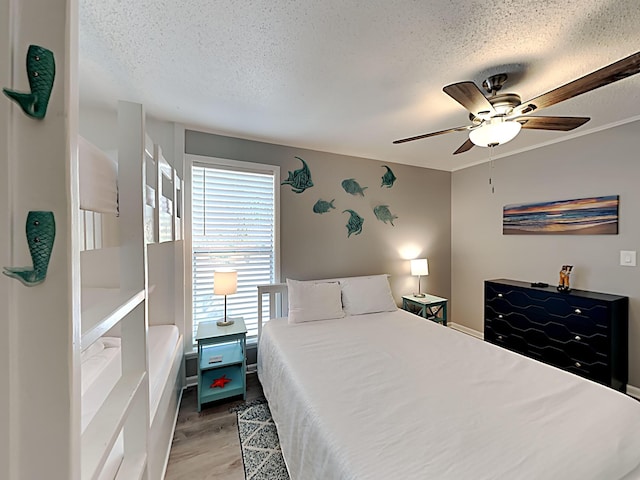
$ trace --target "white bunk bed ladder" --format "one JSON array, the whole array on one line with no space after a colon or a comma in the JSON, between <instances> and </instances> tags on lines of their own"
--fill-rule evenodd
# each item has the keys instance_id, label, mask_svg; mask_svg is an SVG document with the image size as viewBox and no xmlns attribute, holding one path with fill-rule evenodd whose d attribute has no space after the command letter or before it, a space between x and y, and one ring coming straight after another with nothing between
<instances>
[{"instance_id":1,"label":"white bunk bed ladder","mask_svg":"<svg viewBox=\"0 0 640 480\"><path fill-rule=\"evenodd\" d=\"M81 479L88 480L98 479L120 435L124 437L124 456L115 479L148 479L147 458L149 411L149 387L147 357L147 290L144 210L146 186L145 173L148 158L145 154L144 114L142 106L120 101L118 108L118 176L120 208L120 244L118 248L91 252L91 265L84 267L84 271L99 270L106 288L85 288L83 292L82 331L81 343L83 351L116 325L120 327L122 363L122 375L83 433L81 440ZM116 288L113 271L118 271ZM119 269L112 265L119 257ZM92 287L99 282L91 278Z\"/></svg>"}]
</instances>

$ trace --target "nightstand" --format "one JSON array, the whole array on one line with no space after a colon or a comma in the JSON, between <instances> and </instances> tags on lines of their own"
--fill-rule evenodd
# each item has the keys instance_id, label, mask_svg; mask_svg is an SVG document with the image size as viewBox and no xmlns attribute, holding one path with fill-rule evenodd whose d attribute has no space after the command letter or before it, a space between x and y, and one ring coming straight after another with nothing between
<instances>
[{"instance_id":1,"label":"nightstand","mask_svg":"<svg viewBox=\"0 0 640 480\"><path fill-rule=\"evenodd\" d=\"M246 328L242 318L234 317L235 323L229 326L219 326L214 322L199 322L196 338L198 349L198 411L201 411L202 404L222 399L240 395L246 398ZM220 386L212 386L217 379ZM220 380L223 376L231 381Z\"/></svg>"},{"instance_id":2,"label":"nightstand","mask_svg":"<svg viewBox=\"0 0 640 480\"><path fill-rule=\"evenodd\" d=\"M425 318L436 322L441 323L445 326L447 325L447 304L448 300L446 298L438 297L433 295L425 294L425 297L417 297L413 295L407 295L402 297L403 301L402 309L421 316Z\"/></svg>"}]
</instances>

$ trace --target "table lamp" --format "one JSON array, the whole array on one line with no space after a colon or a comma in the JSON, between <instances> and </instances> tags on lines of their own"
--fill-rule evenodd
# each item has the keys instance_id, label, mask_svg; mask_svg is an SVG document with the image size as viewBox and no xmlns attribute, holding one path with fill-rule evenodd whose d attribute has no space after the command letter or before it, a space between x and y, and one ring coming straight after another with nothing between
<instances>
[{"instance_id":1,"label":"table lamp","mask_svg":"<svg viewBox=\"0 0 640 480\"><path fill-rule=\"evenodd\" d=\"M214 294L219 295L225 295L224 312L224 319L217 321L217 326L228 326L233 324L234 320L227 318L227 295L233 294L237 292L237 271L229 270L216 270L214 273Z\"/></svg>"},{"instance_id":2,"label":"table lamp","mask_svg":"<svg viewBox=\"0 0 640 480\"><path fill-rule=\"evenodd\" d=\"M414 296L420 298L425 297L425 294L421 293L420 279L424 274L425 276L429 274L428 261L425 257L424 259L415 259L411 260L411 276L418 276L419 284L418 293L414 294Z\"/></svg>"}]
</instances>

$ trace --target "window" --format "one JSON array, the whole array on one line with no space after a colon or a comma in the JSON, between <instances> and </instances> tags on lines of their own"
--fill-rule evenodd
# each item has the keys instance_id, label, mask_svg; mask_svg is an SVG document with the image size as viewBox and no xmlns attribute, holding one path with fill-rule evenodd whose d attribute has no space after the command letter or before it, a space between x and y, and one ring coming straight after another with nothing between
<instances>
[{"instance_id":1,"label":"window","mask_svg":"<svg viewBox=\"0 0 640 480\"><path fill-rule=\"evenodd\" d=\"M196 333L198 322L216 320L224 317L224 296L213 295L213 271L219 268L232 268L238 271L238 286L237 293L227 296L227 312L230 317L243 317L248 330L247 339L254 342L257 337L257 285L277 282L279 275L278 250L278 205L279 167L211 159L211 163L193 161L191 187L192 299L193 339Z\"/></svg>"}]
</instances>

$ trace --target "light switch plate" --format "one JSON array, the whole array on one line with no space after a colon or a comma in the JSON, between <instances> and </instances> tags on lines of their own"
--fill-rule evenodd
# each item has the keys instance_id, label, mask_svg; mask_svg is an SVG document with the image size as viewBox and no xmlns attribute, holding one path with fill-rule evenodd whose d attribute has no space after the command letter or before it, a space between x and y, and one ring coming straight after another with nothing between
<instances>
[{"instance_id":1,"label":"light switch plate","mask_svg":"<svg viewBox=\"0 0 640 480\"><path fill-rule=\"evenodd\" d=\"M625 266L636 266L636 251L620 251L620 265Z\"/></svg>"}]
</instances>

